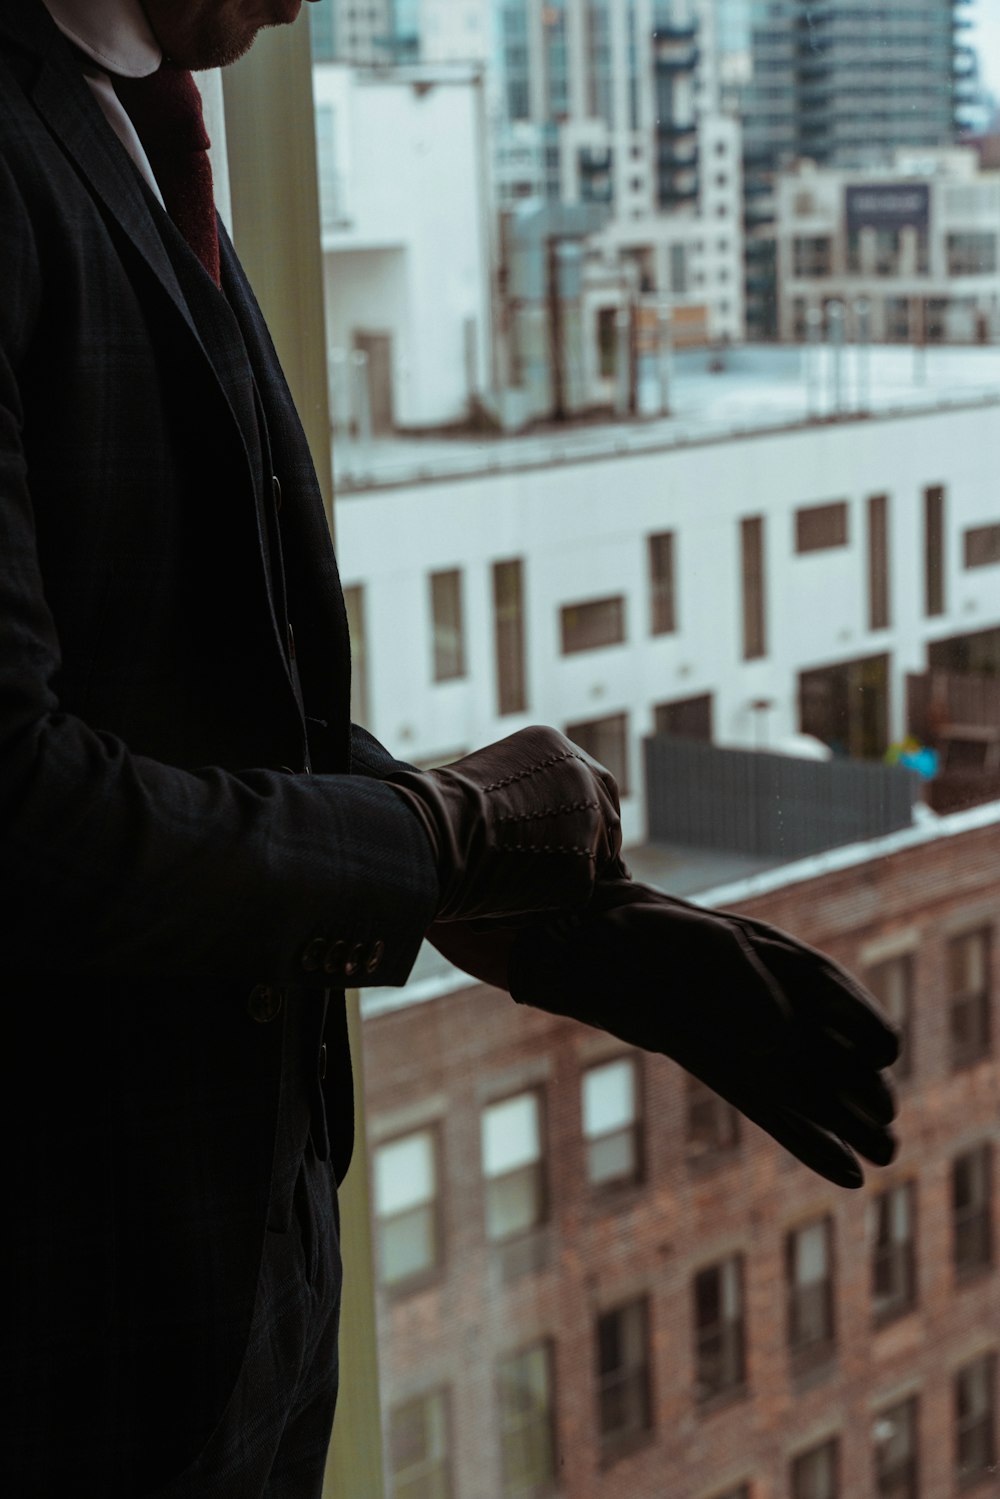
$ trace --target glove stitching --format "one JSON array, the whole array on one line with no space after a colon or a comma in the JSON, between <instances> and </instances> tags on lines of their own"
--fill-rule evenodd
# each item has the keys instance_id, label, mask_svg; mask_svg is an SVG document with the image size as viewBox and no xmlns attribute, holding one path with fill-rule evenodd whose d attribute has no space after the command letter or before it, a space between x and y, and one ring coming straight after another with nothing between
<instances>
[{"instance_id":1,"label":"glove stitching","mask_svg":"<svg viewBox=\"0 0 1000 1499\"><path fill-rule=\"evenodd\" d=\"M498 852L536 853L572 854L584 857L591 861L596 861L596 855L592 850L579 846L551 845L535 845L513 844L504 843L498 846Z\"/></svg>"},{"instance_id":2,"label":"glove stitching","mask_svg":"<svg viewBox=\"0 0 1000 1499\"><path fill-rule=\"evenodd\" d=\"M571 751L566 751L545 760L502 779L486 785L482 787L483 792L487 793L501 789L551 767L564 762L571 758L580 760L582 757Z\"/></svg>"},{"instance_id":3,"label":"glove stitching","mask_svg":"<svg viewBox=\"0 0 1000 1499\"><path fill-rule=\"evenodd\" d=\"M600 804L596 801L581 801L573 803L565 803L519 815L514 814L502 816L495 819L495 824L517 823L533 821L562 813L568 813L585 810L600 810Z\"/></svg>"}]
</instances>

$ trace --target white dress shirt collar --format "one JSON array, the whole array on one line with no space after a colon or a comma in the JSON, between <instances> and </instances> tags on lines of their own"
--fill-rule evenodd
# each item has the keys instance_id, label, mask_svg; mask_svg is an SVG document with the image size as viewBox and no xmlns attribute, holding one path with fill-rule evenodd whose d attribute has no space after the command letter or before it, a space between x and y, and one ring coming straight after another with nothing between
<instances>
[{"instance_id":1,"label":"white dress shirt collar","mask_svg":"<svg viewBox=\"0 0 1000 1499\"><path fill-rule=\"evenodd\" d=\"M83 53L108 73L129 78L145 77L156 71L162 62L162 51L156 40L139 0L43 0L55 24Z\"/></svg>"}]
</instances>

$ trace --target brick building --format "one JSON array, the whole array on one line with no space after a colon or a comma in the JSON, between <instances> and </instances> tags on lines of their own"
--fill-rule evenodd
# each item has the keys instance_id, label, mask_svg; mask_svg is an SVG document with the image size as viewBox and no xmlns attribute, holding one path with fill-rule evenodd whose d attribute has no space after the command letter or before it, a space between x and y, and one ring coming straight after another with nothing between
<instances>
[{"instance_id":1,"label":"brick building","mask_svg":"<svg viewBox=\"0 0 1000 1499\"><path fill-rule=\"evenodd\" d=\"M955 1493L1000 1496L1000 1283L996 1183L1000 1167L1000 885L1000 804L990 804L918 829L771 871L703 898L783 925L868 977L908 1038L898 1074L900 1154L887 1170L870 1170L863 1191L845 1193L812 1174L668 1061L635 1053L608 1036L539 1012L516 1009L507 998L475 985L388 1006L365 1021L365 1057L380 1290L380 1352L395 1499L791 1499L945 1499Z\"/></svg>"}]
</instances>

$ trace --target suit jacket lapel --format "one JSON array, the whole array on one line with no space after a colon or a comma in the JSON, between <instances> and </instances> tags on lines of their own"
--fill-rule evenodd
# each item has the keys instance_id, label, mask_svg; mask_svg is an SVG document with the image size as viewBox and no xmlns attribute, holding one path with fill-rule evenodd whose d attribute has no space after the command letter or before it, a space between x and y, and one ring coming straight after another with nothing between
<instances>
[{"instance_id":1,"label":"suit jacket lapel","mask_svg":"<svg viewBox=\"0 0 1000 1499\"><path fill-rule=\"evenodd\" d=\"M41 117L117 227L146 264L211 367L221 394L239 428L251 472L250 454L255 449L255 416L251 402L243 401L223 375L211 339L213 324L197 324L154 215L161 211L112 130L92 94L70 48L42 6L28 0L15 19L0 8L0 31L11 31L15 40L37 54L41 64L29 94Z\"/></svg>"}]
</instances>

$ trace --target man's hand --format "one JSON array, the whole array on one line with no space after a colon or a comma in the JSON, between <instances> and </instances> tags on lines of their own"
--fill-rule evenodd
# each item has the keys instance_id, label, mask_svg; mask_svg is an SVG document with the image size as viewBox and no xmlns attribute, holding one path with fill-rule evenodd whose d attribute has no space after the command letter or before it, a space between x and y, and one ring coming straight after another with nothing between
<instances>
[{"instance_id":1,"label":"man's hand","mask_svg":"<svg viewBox=\"0 0 1000 1499\"><path fill-rule=\"evenodd\" d=\"M634 1045L670 1056L742 1111L812 1169L841 1186L860 1187L864 1176L854 1152L877 1164L888 1164L896 1149L890 1126L896 1112L892 1095L880 1072L898 1056L898 1040L860 984L829 958L764 923L729 913L703 910L639 884L612 879L600 883L588 911L522 930L510 958L509 988L516 1001L575 1018L608 1031Z\"/></svg>"},{"instance_id":2,"label":"man's hand","mask_svg":"<svg viewBox=\"0 0 1000 1499\"><path fill-rule=\"evenodd\" d=\"M436 920L442 922L580 909L588 903L600 875L620 870L621 831L617 788L613 776L554 729L534 726L445 767L427 772L397 772L386 779L406 796L424 824L436 853L441 888Z\"/></svg>"}]
</instances>

